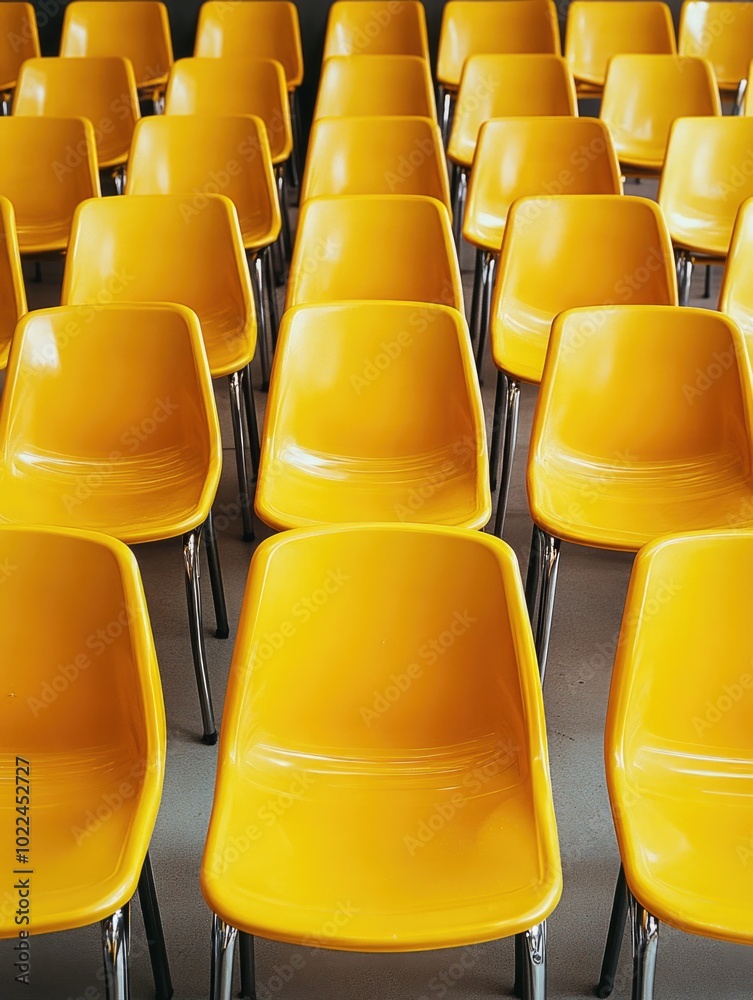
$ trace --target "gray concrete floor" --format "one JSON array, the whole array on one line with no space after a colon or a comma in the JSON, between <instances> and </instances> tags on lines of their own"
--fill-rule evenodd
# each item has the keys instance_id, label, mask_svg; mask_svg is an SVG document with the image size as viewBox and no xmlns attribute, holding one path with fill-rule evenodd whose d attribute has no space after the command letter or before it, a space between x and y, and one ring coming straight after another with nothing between
<instances>
[{"instance_id":1,"label":"gray concrete floor","mask_svg":"<svg viewBox=\"0 0 753 1000\"><path fill-rule=\"evenodd\" d=\"M589 997L598 976L619 858L606 794L603 759L603 732L611 668L632 561L628 556L564 545L545 692L553 783L564 869L564 894L549 923L549 998ZM200 895L198 875L213 793L216 751L197 742L199 718L187 626L180 547L177 541L140 547L137 552L145 583L164 687L169 736L165 790L151 850L177 1000L206 1000L209 992L209 912ZM355 995L393 1000L478 1000L510 993L513 972L512 945L507 941L458 950L404 955L367 955L309 950L261 940L257 944L257 978L260 1000L349 1000ZM662 928L655 1000L735 1000L753 995L753 950L686 935ZM98 1000L104 996L97 928L34 938L31 986L13 983L11 942L0 942L0 1000ZM238 615L253 546L241 542L239 522L232 516L236 487L232 448L225 448L226 461L217 502L219 539L231 629L229 641L207 640L216 710L221 711ZM531 529L524 484L525 461L536 390L523 387L520 430L505 536L526 570ZM140 917L135 906L131 963L133 1000L153 997L153 987ZM27 285L31 309L58 303L62 268L58 264L44 264L44 283ZM630 947L626 936L615 998L630 996ZM490 433L495 379L489 357L484 370L483 396ZM721 272L714 270L711 300L701 300L703 272L695 274L693 305L716 305ZM216 385L224 442L232 442L225 384ZM472 280L472 255L466 246L462 258L468 307ZM627 193L654 195L655 186L628 184ZM256 391L260 422L266 397ZM300 955L296 972L289 965L292 954ZM211 617L211 598L206 589L207 617ZM258 524L258 539L270 533Z\"/></svg>"}]
</instances>

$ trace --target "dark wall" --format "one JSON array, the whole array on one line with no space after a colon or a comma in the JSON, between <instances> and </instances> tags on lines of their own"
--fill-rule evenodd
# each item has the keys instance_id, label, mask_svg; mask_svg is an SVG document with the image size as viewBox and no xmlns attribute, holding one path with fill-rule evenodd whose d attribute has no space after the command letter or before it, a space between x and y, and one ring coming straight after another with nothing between
<instances>
[{"instance_id":1,"label":"dark wall","mask_svg":"<svg viewBox=\"0 0 753 1000\"><path fill-rule=\"evenodd\" d=\"M296 0L300 19L303 39L306 74L302 95L304 111L307 115L312 111L322 53L327 14L332 0ZM178 57L191 54L201 0L166 0L170 13L175 52ZM58 48L63 12L67 0L33 0L36 9L44 53L49 55L56 54ZM442 10L445 0L424 0L428 23L433 58L436 52ZM561 22L564 28L564 19L569 0L556 0ZM681 0L668 0L677 18Z\"/></svg>"}]
</instances>

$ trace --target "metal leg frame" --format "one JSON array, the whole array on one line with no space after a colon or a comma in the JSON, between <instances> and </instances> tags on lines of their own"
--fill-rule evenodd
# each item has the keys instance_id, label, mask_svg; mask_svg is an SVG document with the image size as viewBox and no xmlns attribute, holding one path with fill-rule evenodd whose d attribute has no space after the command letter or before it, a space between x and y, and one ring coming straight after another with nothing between
<instances>
[{"instance_id":1,"label":"metal leg frame","mask_svg":"<svg viewBox=\"0 0 753 1000\"><path fill-rule=\"evenodd\" d=\"M299 96L297 90L289 93L289 99L293 140L293 153L291 159L291 175L293 187L300 190L303 168L303 156L304 140Z\"/></svg>"},{"instance_id":2,"label":"metal leg frame","mask_svg":"<svg viewBox=\"0 0 753 1000\"><path fill-rule=\"evenodd\" d=\"M468 188L468 170L464 167L455 164L454 173L454 185L452 206L453 210L453 233L456 247L459 256L462 242L462 231Z\"/></svg>"},{"instance_id":3,"label":"metal leg frame","mask_svg":"<svg viewBox=\"0 0 753 1000\"><path fill-rule=\"evenodd\" d=\"M711 296L711 265L706 265L704 291L703 298L708 300Z\"/></svg>"},{"instance_id":4,"label":"metal leg frame","mask_svg":"<svg viewBox=\"0 0 753 1000\"><path fill-rule=\"evenodd\" d=\"M452 106L453 102L452 93L440 85L438 91L440 111L440 119L442 139L446 149L449 141L452 113Z\"/></svg>"},{"instance_id":5,"label":"metal leg frame","mask_svg":"<svg viewBox=\"0 0 753 1000\"><path fill-rule=\"evenodd\" d=\"M526 962L525 991L524 996L526 1000L546 1000L546 921L534 926L525 933Z\"/></svg>"},{"instance_id":6,"label":"metal leg frame","mask_svg":"<svg viewBox=\"0 0 753 1000\"><path fill-rule=\"evenodd\" d=\"M692 259L683 249L676 252L676 261L678 285L679 301L679 306L688 306L689 304L693 265Z\"/></svg>"},{"instance_id":7,"label":"metal leg frame","mask_svg":"<svg viewBox=\"0 0 753 1000\"><path fill-rule=\"evenodd\" d=\"M126 165L124 164L113 169L113 177L117 195L122 195L125 193L126 181Z\"/></svg>"},{"instance_id":8,"label":"metal leg frame","mask_svg":"<svg viewBox=\"0 0 753 1000\"><path fill-rule=\"evenodd\" d=\"M559 561L560 540L542 530L534 524L526 586L526 598L530 620L533 629L540 675L543 684L544 679L550 639Z\"/></svg>"},{"instance_id":9,"label":"metal leg frame","mask_svg":"<svg viewBox=\"0 0 753 1000\"><path fill-rule=\"evenodd\" d=\"M594 990L594 994L603 1000L611 994L614 987L629 906L629 895L625 878L624 869L621 864L617 881L599 982Z\"/></svg>"},{"instance_id":10,"label":"metal leg frame","mask_svg":"<svg viewBox=\"0 0 753 1000\"><path fill-rule=\"evenodd\" d=\"M287 185L285 177L285 164L280 164L275 168L282 223L282 238L285 261L290 262L292 254L292 234L290 216L290 210L287 193Z\"/></svg>"},{"instance_id":11,"label":"metal leg frame","mask_svg":"<svg viewBox=\"0 0 753 1000\"><path fill-rule=\"evenodd\" d=\"M269 308L266 292L265 268L262 251L251 254L249 263L253 282L254 297L257 316L257 324L258 332L257 341L259 349L262 373L262 387L265 391L269 386L271 338Z\"/></svg>"},{"instance_id":12,"label":"metal leg frame","mask_svg":"<svg viewBox=\"0 0 753 1000\"><path fill-rule=\"evenodd\" d=\"M211 510L205 524L207 558L215 612L216 625L215 638L226 639L229 635L229 629L219 553L212 511Z\"/></svg>"},{"instance_id":13,"label":"metal leg frame","mask_svg":"<svg viewBox=\"0 0 753 1000\"><path fill-rule=\"evenodd\" d=\"M239 501L241 509L244 541L254 541L253 519L251 508L249 484L247 465L242 392L242 371L238 371L229 376L231 411L235 444L235 449L239 490Z\"/></svg>"},{"instance_id":14,"label":"metal leg frame","mask_svg":"<svg viewBox=\"0 0 753 1000\"><path fill-rule=\"evenodd\" d=\"M169 1000L173 995L173 990L166 947L150 857L147 853L138 883L138 894L145 927L156 991L157 1000Z\"/></svg>"},{"instance_id":15,"label":"metal leg frame","mask_svg":"<svg viewBox=\"0 0 753 1000\"><path fill-rule=\"evenodd\" d=\"M272 348L272 356L276 348L279 325L278 306L276 292L276 281L274 271L274 246L267 248L264 252L266 276L265 286L267 291L269 312L271 328Z\"/></svg>"},{"instance_id":16,"label":"metal leg frame","mask_svg":"<svg viewBox=\"0 0 753 1000\"><path fill-rule=\"evenodd\" d=\"M243 371L242 386L246 409L246 414L252 463L252 469L255 479L258 475L260 460L260 439L257 419L254 399L250 365Z\"/></svg>"},{"instance_id":17,"label":"metal leg frame","mask_svg":"<svg viewBox=\"0 0 753 1000\"><path fill-rule=\"evenodd\" d=\"M494 280L497 263L497 257L493 254L485 251L482 281L482 292L477 359L477 370L480 378L483 367L487 337L491 313L491 306L494 284Z\"/></svg>"},{"instance_id":18,"label":"metal leg frame","mask_svg":"<svg viewBox=\"0 0 753 1000\"><path fill-rule=\"evenodd\" d=\"M239 931L239 943L241 978L241 988L239 996L244 1000L256 1000L255 966L254 945L254 936Z\"/></svg>"},{"instance_id":19,"label":"metal leg frame","mask_svg":"<svg viewBox=\"0 0 753 1000\"><path fill-rule=\"evenodd\" d=\"M200 578L200 548L203 525L201 525L183 536L183 542L186 588L188 605L190 634L203 726L202 742L211 746L217 742L217 734L212 703L203 631L203 623Z\"/></svg>"},{"instance_id":20,"label":"metal leg frame","mask_svg":"<svg viewBox=\"0 0 753 1000\"><path fill-rule=\"evenodd\" d=\"M514 942L515 966L515 975L513 989L513 995L519 998L523 998L527 990L526 939L525 933L516 934Z\"/></svg>"},{"instance_id":21,"label":"metal leg frame","mask_svg":"<svg viewBox=\"0 0 753 1000\"><path fill-rule=\"evenodd\" d=\"M742 79L739 83L732 111L733 115L740 116L743 114L743 110L748 83L747 79Z\"/></svg>"},{"instance_id":22,"label":"metal leg frame","mask_svg":"<svg viewBox=\"0 0 753 1000\"><path fill-rule=\"evenodd\" d=\"M630 903L632 922L633 960L632 1000L653 1000L656 962L658 947L659 921L643 907L631 894Z\"/></svg>"},{"instance_id":23,"label":"metal leg frame","mask_svg":"<svg viewBox=\"0 0 753 1000\"><path fill-rule=\"evenodd\" d=\"M482 249L477 249L475 257L475 267L470 322L469 329L472 348L474 352L474 357L477 350L479 335L479 330L483 285L485 253Z\"/></svg>"},{"instance_id":24,"label":"metal leg frame","mask_svg":"<svg viewBox=\"0 0 753 1000\"><path fill-rule=\"evenodd\" d=\"M504 429L502 440L502 458L500 487L494 533L497 537L502 538L509 499L512 472L517 435L520 394L519 383L509 376L503 376L505 387L503 403L504 409L504 423L501 414L497 414L497 406L500 402L499 381L497 395L495 402L495 434L497 430L497 424ZM496 459L495 474L499 459Z\"/></svg>"},{"instance_id":25,"label":"metal leg frame","mask_svg":"<svg viewBox=\"0 0 753 1000\"><path fill-rule=\"evenodd\" d=\"M108 1000L130 1000L128 957L129 941L129 905L127 904L109 917L101 921L102 947L103 951L106 995Z\"/></svg>"},{"instance_id":26,"label":"metal leg frame","mask_svg":"<svg viewBox=\"0 0 753 1000\"><path fill-rule=\"evenodd\" d=\"M211 964L211 985L210 1000L231 1000L232 992L233 966L235 949L238 933L236 929L223 921L214 914L212 927Z\"/></svg>"}]
</instances>

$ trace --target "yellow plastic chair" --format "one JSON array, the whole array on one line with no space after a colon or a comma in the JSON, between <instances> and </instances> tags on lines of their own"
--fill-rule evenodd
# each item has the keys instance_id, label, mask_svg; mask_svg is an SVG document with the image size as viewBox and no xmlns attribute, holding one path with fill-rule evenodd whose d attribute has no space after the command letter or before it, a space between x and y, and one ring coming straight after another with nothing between
<instances>
[{"instance_id":1,"label":"yellow plastic chair","mask_svg":"<svg viewBox=\"0 0 753 1000\"><path fill-rule=\"evenodd\" d=\"M12 345L0 415L0 522L36 523L101 531L131 545L183 536L189 622L205 742L216 742L203 633L199 573L199 550L205 526L218 635L229 634L211 508L220 478L222 458L218 419L198 321L189 309L171 305L100 305L90 303L29 313L20 322Z\"/></svg>"},{"instance_id":2,"label":"yellow plastic chair","mask_svg":"<svg viewBox=\"0 0 753 1000\"><path fill-rule=\"evenodd\" d=\"M136 84L132 66L128 60L117 57L87 57L74 59L52 58L31 59L24 63L20 73L13 103L13 116L80 117L89 119L93 126L100 169L111 169L120 194L124 187L127 162L134 129L140 113Z\"/></svg>"},{"instance_id":3,"label":"yellow plastic chair","mask_svg":"<svg viewBox=\"0 0 753 1000\"><path fill-rule=\"evenodd\" d=\"M32 3L7 1L0 4L0 103L3 116L9 114L11 101L21 66L25 60L37 57L41 55L35 11Z\"/></svg>"},{"instance_id":4,"label":"yellow plastic chair","mask_svg":"<svg viewBox=\"0 0 753 1000\"><path fill-rule=\"evenodd\" d=\"M749 65L753 57L753 3L726 2L722 0L687 0L682 4L678 40L678 48L681 55L700 57L707 59L712 63L719 88L723 96L735 98L735 111L739 110L739 106L742 95L740 84L747 79Z\"/></svg>"},{"instance_id":5,"label":"yellow plastic chair","mask_svg":"<svg viewBox=\"0 0 753 1000\"><path fill-rule=\"evenodd\" d=\"M559 27L555 4L550 0L450 0L444 5L440 35L437 68L442 133L446 144L449 139L452 114L453 96L458 89L466 60L473 55L497 53L547 53L559 55L561 50Z\"/></svg>"},{"instance_id":6,"label":"yellow plastic chair","mask_svg":"<svg viewBox=\"0 0 753 1000\"><path fill-rule=\"evenodd\" d=\"M747 668L753 657L748 620L751 597L750 564L753 553L753 533L726 530L665 538L643 549L635 561L619 640L609 700L605 746L607 782L622 863L613 912L621 933L630 905L633 942L633 995L642 1000L652 995L661 921L682 931L723 941L752 945L749 800L746 785L752 776L749 702L752 680ZM610 945L597 995L606 997L612 989L621 940L610 928Z\"/></svg>"},{"instance_id":7,"label":"yellow plastic chair","mask_svg":"<svg viewBox=\"0 0 753 1000\"><path fill-rule=\"evenodd\" d=\"M334 56L361 55L415 55L429 61L429 49L424 4L418 0L401 0L397 3L392 0L337 0L330 6L324 45L324 59Z\"/></svg>"},{"instance_id":8,"label":"yellow plastic chair","mask_svg":"<svg viewBox=\"0 0 753 1000\"><path fill-rule=\"evenodd\" d=\"M675 32L670 8L666 3L653 0L575 0L568 8L565 44L565 57L574 76L579 96L599 97L604 86L609 60L619 54L674 54L676 50Z\"/></svg>"},{"instance_id":9,"label":"yellow plastic chair","mask_svg":"<svg viewBox=\"0 0 753 1000\"><path fill-rule=\"evenodd\" d=\"M466 61L457 95L451 133L447 149L448 157L453 165L453 216L456 241L459 245L467 196L468 177L474 160L480 129L487 120L517 116L575 116L578 112L574 82L565 60L560 56L548 54L473 55Z\"/></svg>"},{"instance_id":10,"label":"yellow plastic chair","mask_svg":"<svg viewBox=\"0 0 753 1000\"><path fill-rule=\"evenodd\" d=\"M689 301L693 265L699 261L709 264L722 264L727 255L738 208L753 192L753 118L723 117L681 118L672 125L658 196L678 256L678 280L681 306Z\"/></svg>"},{"instance_id":11,"label":"yellow plastic chair","mask_svg":"<svg viewBox=\"0 0 753 1000\"><path fill-rule=\"evenodd\" d=\"M462 283L447 210L439 201L423 196L362 196L310 199L301 210L296 241L287 290L286 307L359 299L372 300L392 300L443 304L463 312ZM415 323L420 325L422 316L419 307Z\"/></svg>"},{"instance_id":12,"label":"yellow plastic chair","mask_svg":"<svg viewBox=\"0 0 753 1000\"><path fill-rule=\"evenodd\" d=\"M416 194L429 196L443 202L450 211L450 197L446 163L439 128L433 118L409 116L318 118L311 131L307 161L301 192L301 203L313 197L366 194Z\"/></svg>"},{"instance_id":13,"label":"yellow plastic chair","mask_svg":"<svg viewBox=\"0 0 753 1000\"><path fill-rule=\"evenodd\" d=\"M19 247L22 255L36 258L63 253L67 249L73 215L78 204L87 199L101 196L94 131L90 122L83 118L10 117L0 119L0 192L12 202L15 210Z\"/></svg>"},{"instance_id":14,"label":"yellow plastic chair","mask_svg":"<svg viewBox=\"0 0 753 1000\"><path fill-rule=\"evenodd\" d=\"M158 667L146 601L136 560L123 543L93 532L4 525L0 529L0 562L11 569L12 582L1 589L0 626L3 637L2 697L0 712L0 767L8 787L0 808L0 850L13 861L13 890L10 881L0 913L0 940L69 930L100 922L106 989L112 1000L129 1000L128 935L130 901L138 889L159 1000L169 1000L173 990L148 849L160 803L166 758L165 715Z\"/></svg>"},{"instance_id":15,"label":"yellow plastic chair","mask_svg":"<svg viewBox=\"0 0 753 1000\"><path fill-rule=\"evenodd\" d=\"M285 313L267 408L264 439L255 504L258 516L278 531L321 523L368 521L407 521L481 528L491 515L483 410L464 318L454 309L417 303L372 301L298 307ZM322 357L328 358L326 379L321 377Z\"/></svg>"},{"instance_id":16,"label":"yellow plastic chair","mask_svg":"<svg viewBox=\"0 0 753 1000\"><path fill-rule=\"evenodd\" d=\"M560 314L554 322L534 418L527 476L529 502L534 525L526 594L532 621L536 621L536 642L542 676L546 665L561 539L586 546L633 552L662 535L729 526L753 527L753 376L742 333L728 317L708 310L673 307L619 305L596 309L579 309Z\"/></svg>"},{"instance_id":17,"label":"yellow plastic chair","mask_svg":"<svg viewBox=\"0 0 753 1000\"><path fill-rule=\"evenodd\" d=\"M478 351L479 367L483 360L490 314L492 290L508 212L513 202L519 197L567 194L621 194L622 190L619 167L608 129L597 119L566 117L505 118L488 121L481 128L469 186L462 233L464 239L476 249L476 263L470 327L472 340Z\"/></svg>"},{"instance_id":18,"label":"yellow plastic chair","mask_svg":"<svg viewBox=\"0 0 753 1000\"><path fill-rule=\"evenodd\" d=\"M0 196L0 371L6 367L11 343L18 320L28 311L20 257L13 206L7 198Z\"/></svg>"},{"instance_id":19,"label":"yellow plastic chair","mask_svg":"<svg viewBox=\"0 0 753 1000\"><path fill-rule=\"evenodd\" d=\"M504 527L517 434L520 384L541 382L552 324L558 314L571 308L625 303L647 305L677 305L677 286L671 242L661 212L655 203L645 198L616 195L572 195L521 199L512 206L507 223L491 309L491 336L493 361L498 371L491 458L492 489L501 481L495 532L501 538ZM601 322L597 313L594 324Z\"/></svg>"},{"instance_id":20,"label":"yellow plastic chair","mask_svg":"<svg viewBox=\"0 0 753 1000\"><path fill-rule=\"evenodd\" d=\"M609 127L623 172L630 176L654 176L663 169L671 126L677 118L721 115L721 103L711 64L705 59L670 55L626 55L616 56L610 61L600 109L600 117ZM628 0L628 5L639 0Z\"/></svg>"},{"instance_id":21,"label":"yellow plastic chair","mask_svg":"<svg viewBox=\"0 0 753 1000\"><path fill-rule=\"evenodd\" d=\"M289 0L245 0L241 3L228 3L223 0L208 0L200 6L194 53L198 57L220 57L271 58L282 64L285 74L290 102L291 125L294 139L293 161L297 173L302 169L296 158L305 146L302 124L299 90L304 78L304 65L300 27L297 6ZM297 186L297 175L294 180Z\"/></svg>"},{"instance_id":22,"label":"yellow plastic chair","mask_svg":"<svg viewBox=\"0 0 753 1000\"><path fill-rule=\"evenodd\" d=\"M123 56L131 61L140 95L158 105L162 101L173 59L173 53L168 12L166 5L156 0L74 0L65 7L60 48L60 57Z\"/></svg>"},{"instance_id":23,"label":"yellow plastic chair","mask_svg":"<svg viewBox=\"0 0 753 1000\"><path fill-rule=\"evenodd\" d=\"M751 271L751 248L753 244L753 199L748 199L740 208L735 225L721 286L718 308L738 324L746 340L749 353L753 359L753 298L751 294L753 278Z\"/></svg>"},{"instance_id":24,"label":"yellow plastic chair","mask_svg":"<svg viewBox=\"0 0 753 1000\"><path fill-rule=\"evenodd\" d=\"M548 764L542 697L516 559L510 547L480 532L419 525L367 524L296 530L263 542L253 557L228 686L214 804L202 866L202 893L213 913L212 1000L230 1000L235 946L239 935L245 996L253 995L253 935L346 951L400 952L460 946L517 935L520 979L528 981L528 997L545 1000L546 920L560 897L562 879ZM273 825L257 823L258 810L270 806L277 816ZM251 850L235 850L240 835L253 845Z\"/></svg>"},{"instance_id":25,"label":"yellow plastic chair","mask_svg":"<svg viewBox=\"0 0 753 1000\"><path fill-rule=\"evenodd\" d=\"M268 384L271 354L277 334L277 307L271 249L281 232L281 218L274 172L264 123L259 118L250 116L189 116L167 115L142 119L136 128L131 153L131 163L126 189L126 195L173 194L193 196L195 208L202 210L208 193L220 193L230 198L237 211L244 245L249 257L254 285L256 312L259 318L261 358L264 384Z\"/></svg>"},{"instance_id":26,"label":"yellow plastic chair","mask_svg":"<svg viewBox=\"0 0 753 1000\"><path fill-rule=\"evenodd\" d=\"M245 540L254 539L245 448L249 441L254 472L258 469L258 433L249 366L256 347L256 321L251 283L235 209L228 198L210 193L199 209L191 198L177 195L135 196L84 202L75 214L63 282L61 303L83 307L91 303L105 302L136 303L167 301L189 307L198 316L212 379L228 376L239 491L238 501ZM248 433L244 427L244 396Z\"/></svg>"},{"instance_id":27,"label":"yellow plastic chair","mask_svg":"<svg viewBox=\"0 0 753 1000\"><path fill-rule=\"evenodd\" d=\"M282 212L283 237L288 259L292 248L285 166L293 150L293 136L285 73L282 65L274 59L226 58L191 58L178 60L172 69L166 96L165 113L171 115L212 115L221 110L223 114L256 115L264 121L277 180L279 198Z\"/></svg>"},{"instance_id":28,"label":"yellow plastic chair","mask_svg":"<svg viewBox=\"0 0 753 1000\"><path fill-rule=\"evenodd\" d=\"M430 70L426 60L420 57L384 55L380 56L333 56L324 62L314 112L314 120L324 117L394 116L398 115L421 116L436 119L436 107Z\"/></svg>"}]
</instances>

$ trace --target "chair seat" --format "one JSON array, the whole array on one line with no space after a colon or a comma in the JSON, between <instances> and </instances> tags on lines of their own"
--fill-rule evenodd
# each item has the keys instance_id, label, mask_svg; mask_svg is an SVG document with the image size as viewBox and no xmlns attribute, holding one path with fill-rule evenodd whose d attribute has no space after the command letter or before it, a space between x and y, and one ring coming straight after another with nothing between
<instances>
[{"instance_id":1,"label":"chair seat","mask_svg":"<svg viewBox=\"0 0 753 1000\"><path fill-rule=\"evenodd\" d=\"M279 218L274 219L272 223L260 217L244 216L239 218L244 247L248 250L257 251L272 245L280 235L281 225Z\"/></svg>"},{"instance_id":2,"label":"chair seat","mask_svg":"<svg viewBox=\"0 0 753 1000\"><path fill-rule=\"evenodd\" d=\"M206 460L202 462L194 449L172 449L140 458L138 452L141 442L149 439L149 424L145 421L141 428L134 428L133 438L124 438L122 450L99 462L72 456L30 454L0 472L0 523L34 523L91 529L114 536L128 543L146 542L180 535L202 523L216 484L214 480L207 486ZM161 409L155 420L170 419L170 399L157 404Z\"/></svg>"},{"instance_id":3,"label":"chair seat","mask_svg":"<svg viewBox=\"0 0 753 1000\"><path fill-rule=\"evenodd\" d=\"M67 217L50 221L45 224L26 224L22 221L17 227L18 233L19 249L22 255L29 255L64 252L67 248L70 236L71 218Z\"/></svg>"},{"instance_id":4,"label":"chair seat","mask_svg":"<svg viewBox=\"0 0 753 1000\"><path fill-rule=\"evenodd\" d=\"M732 234L732 224L720 225L717 220L711 219L702 224L694 225L692 220L688 220L688 225L674 225L670 232L673 243L675 247L711 257L725 259L728 253Z\"/></svg>"},{"instance_id":5,"label":"chair seat","mask_svg":"<svg viewBox=\"0 0 753 1000\"><path fill-rule=\"evenodd\" d=\"M40 934L89 925L106 917L125 904L134 893L143 859L141 839L135 831L142 823L145 766L135 762L132 751L118 755L99 747L92 751L33 753L31 796L33 802L31 876L33 933ZM40 686L38 696L30 698L30 711L39 716L56 711L54 703L73 683L61 670L50 672L50 684ZM0 849L5 857L15 857L15 806L7 795L0 811ZM10 907L0 908L0 939L18 936L18 929ZM87 670L96 670L97 645L93 643L90 649L80 651L81 663L87 660ZM15 779L14 758L8 754L4 785ZM11 695L12 677L8 673L1 696ZM74 663L64 665L69 672L81 669Z\"/></svg>"},{"instance_id":6,"label":"chair seat","mask_svg":"<svg viewBox=\"0 0 753 1000\"><path fill-rule=\"evenodd\" d=\"M559 894L558 866L543 848L535 822L531 788L516 756L499 744L478 742L422 757L398 750L378 761L338 756L336 747L325 757L302 748L268 748L245 759L219 815L215 809L203 868L202 889L214 912L239 929L280 940L357 951L406 951L462 945L520 933L549 914ZM381 706L376 691L373 714L378 723Z\"/></svg>"},{"instance_id":7,"label":"chair seat","mask_svg":"<svg viewBox=\"0 0 753 1000\"><path fill-rule=\"evenodd\" d=\"M623 794L629 796L630 808L623 813L620 848L629 864L629 886L641 903L660 920L688 932L749 944L753 943L752 899L753 895L753 844L751 820L751 782L753 778L753 758L740 751L729 750L730 757L699 754L693 745L674 744L644 748L635 764L644 779L641 785L625 785ZM739 685L739 700L735 703L733 685L720 688L721 707L730 714L746 715L750 690ZM701 740L705 733L712 733L723 712L709 701L706 715L698 715L691 721Z\"/></svg>"},{"instance_id":8,"label":"chair seat","mask_svg":"<svg viewBox=\"0 0 753 1000\"><path fill-rule=\"evenodd\" d=\"M634 461L630 455L616 456L616 465L609 467L589 462L589 456L560 455L557 462L534 462L528 470L528 490L533 518L541 528L562 539L586 545L617 550L636 551L648 542L664 534L733 526L741 528L753 525L753 479L740 464L723 463L715 456L710 456L705 464L695 460L686 464L648 464Z\"/></svg>"},{"instance_id":9,"label":"chair seat","mask_svg":"<svg viewBox=\"0 0 753 1000\"><path fill-rule=\"evenodd\" d=\"M504 234L505 220L500 220L498 215L475 213L475 217L471 221L467 214L463 227L463 238L473 246L497 255L500 253Z\"/></svg>"}]
</instances>

